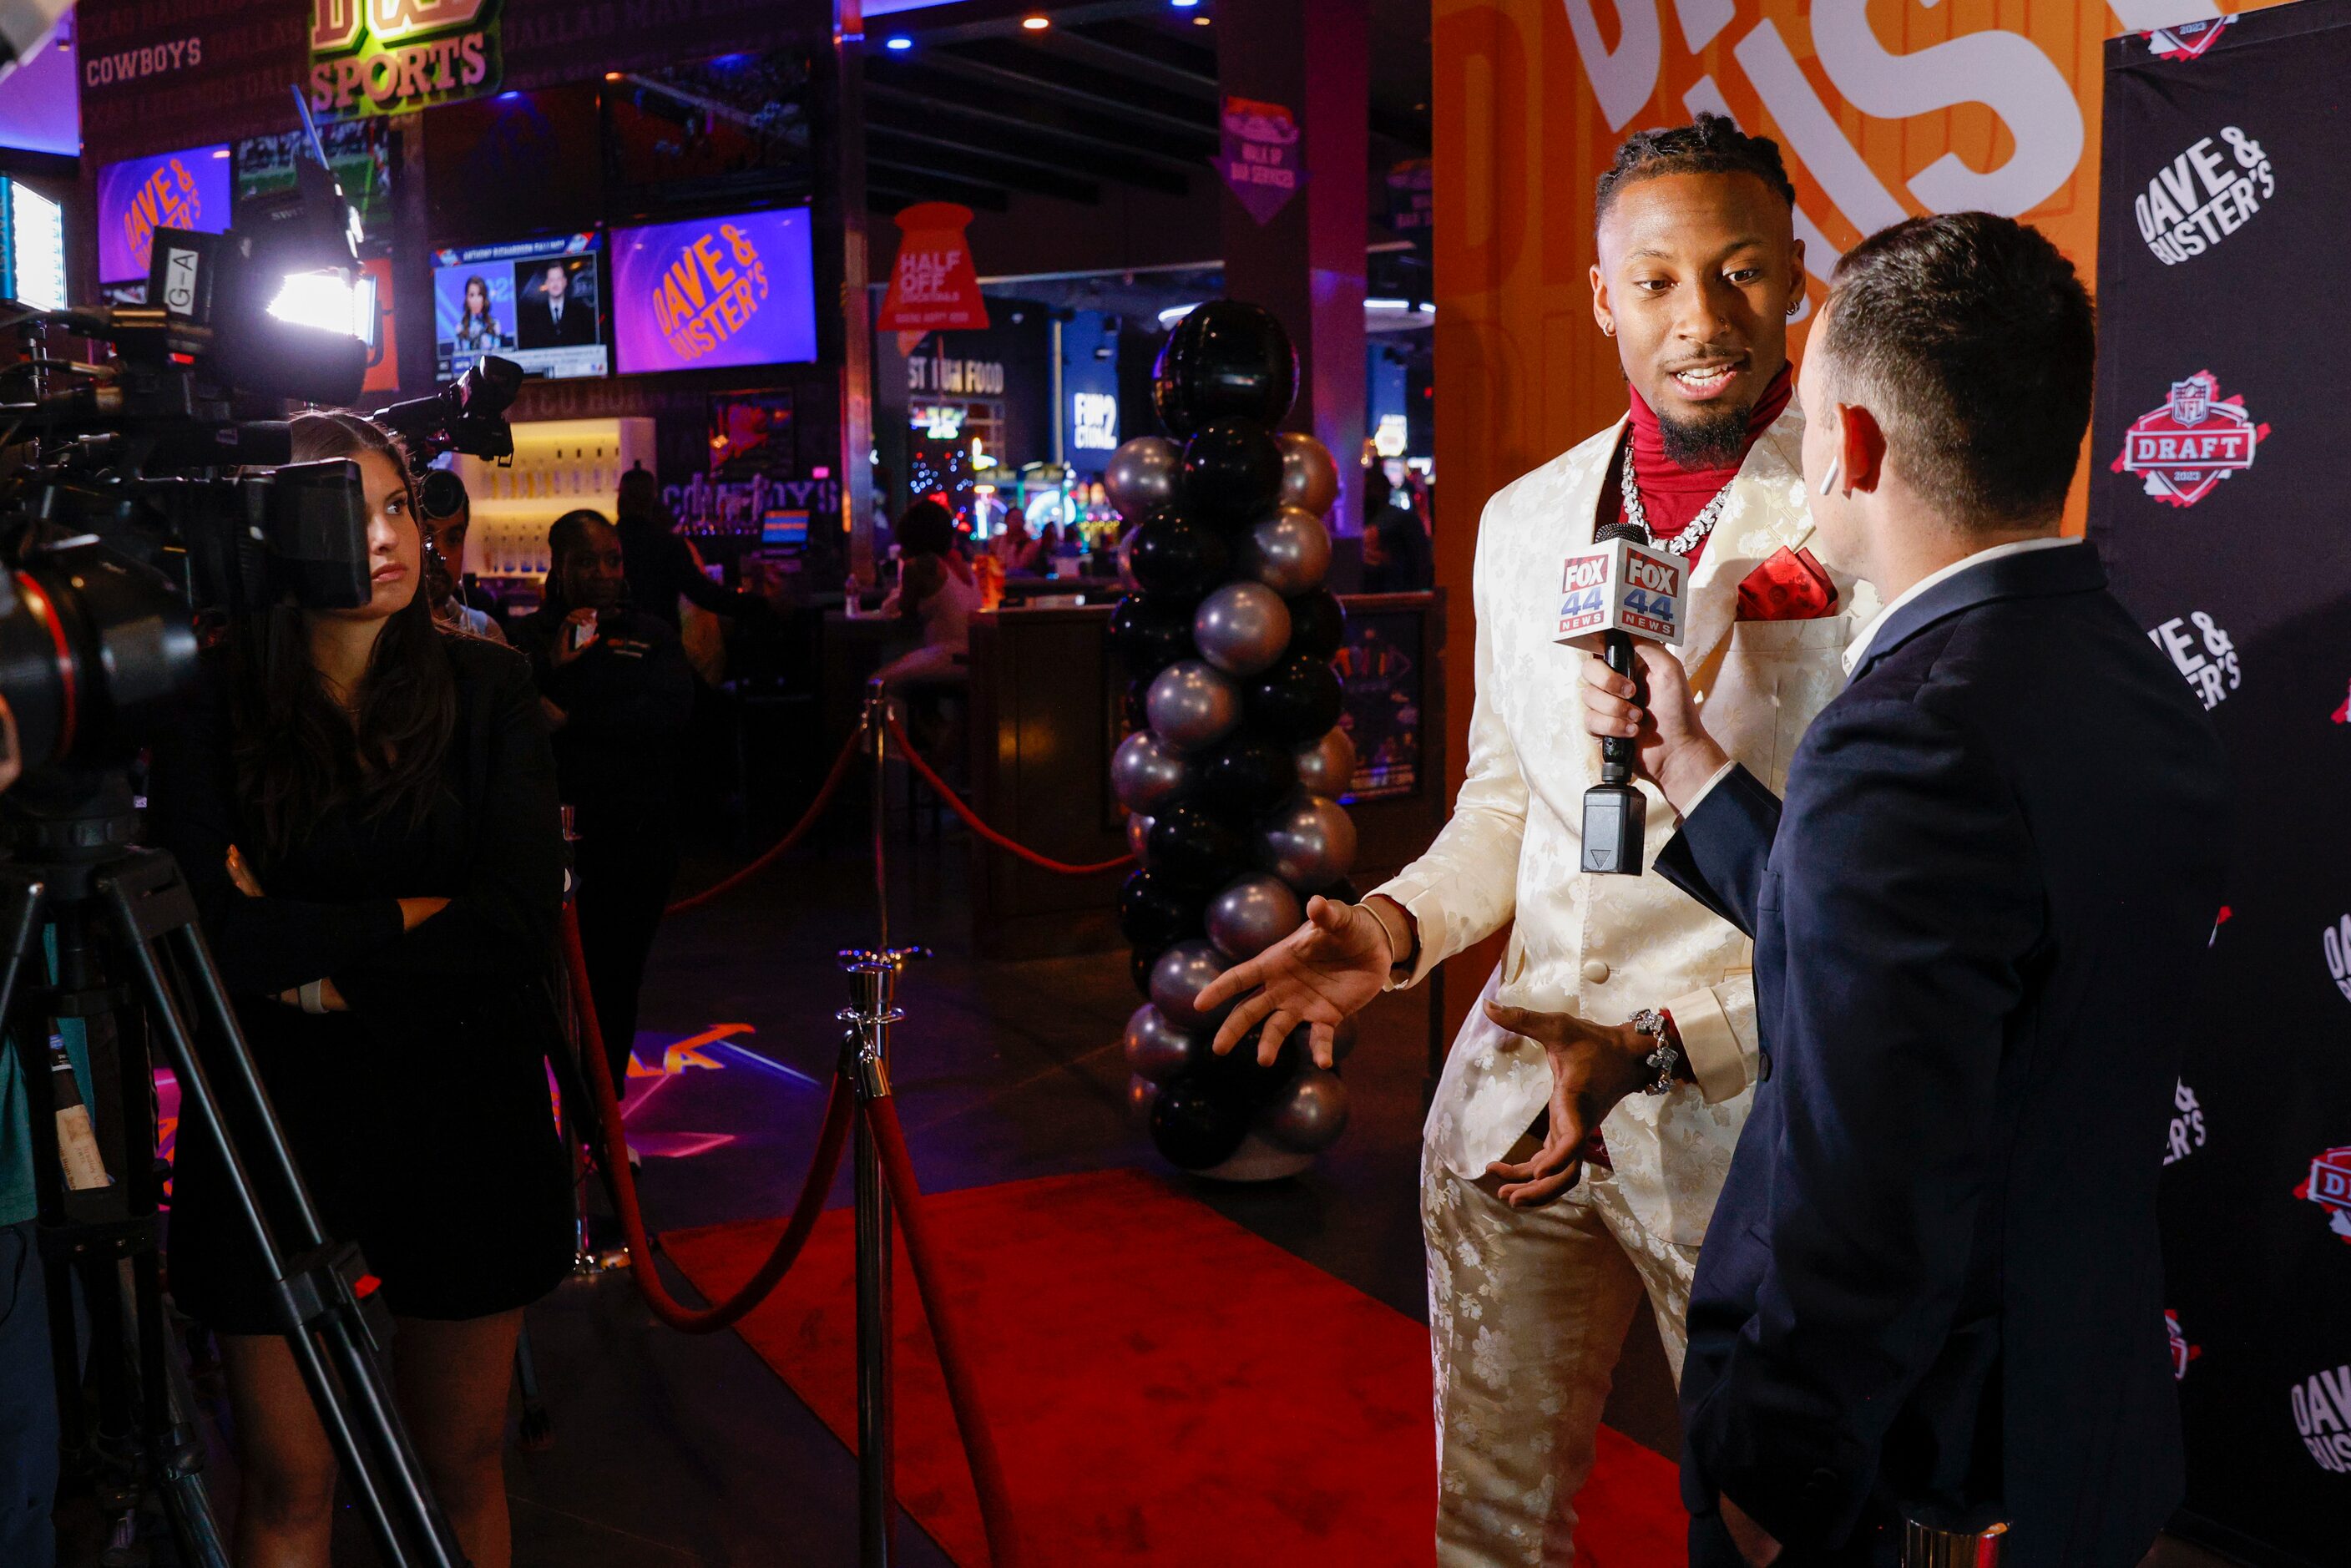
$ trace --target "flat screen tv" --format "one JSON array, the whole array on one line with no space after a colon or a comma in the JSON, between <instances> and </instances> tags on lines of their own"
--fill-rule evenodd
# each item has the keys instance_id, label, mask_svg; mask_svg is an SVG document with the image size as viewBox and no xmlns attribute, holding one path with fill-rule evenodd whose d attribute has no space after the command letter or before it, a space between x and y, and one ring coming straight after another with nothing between
<instances>
[{"instance_id":1,"label":"flat screen tv","mask_svg":"<svg viewBox=\"0 0 2351 1568\"><path fill-rule=\"evenodd\" d=\"M436 377L453 381L487 352L517 361L528 375L557 379L604 376L611 368L606 339L608 303L596 234L579 233L549 238L437 250L434 254L434 298L436 335Z\"/></svg>"},{"instance_id":2,"label":"flat screen tv","mask_svg":"<svg viewBox=\"0 0 2351 1568\"><path fill-rule=\"evenodd\" d=\"M393 162L398 143L382 117L321 123L318 129L329 167L360 220L368 242L387 241L392 219L391 196ZM233 162L235 198L238 204L294 188L296 162L310 156L308 135L301 131L241 140L235 143Z\"/></svg>"},{"instance_id":3,"label":"flat screen tv","mask_svg":"<svg viewBox=\"0 0 2351 1568\"><path fill-rule=\"evenodd\" d=\"M811 186L808 57L802 50L734 54L607 78L603 90L608 189L614 216L662 214L695 204L772 204L805 198Z\"/></svg>"},{"instance_id":4,"label":"flat screen tv","mask_svg":"<svg viewBox=\"0 0 2351 1568\"><path fill-rule=\"evenodd\" d=\"M618 370L624 374L810 361L818 357L809 208L796 207L613 230L611 237L613 304Z\"/></svg>"},{"instance_id":5,"label":"flat screen tv","mask_svg":"<svg viewBox=\"0 0 2351 1568\"><path fill-rule=\"evenodd\" d=\"M231 148L222 143L130 159L102 166L97 178L99 279L103 284L143 280L148 275L154 232L159 228L213 233L226 231L232 221Z\"/></svg>"},{"instance_id":6,"label":"flat screen tv","mask_svg":"<svg viewBox=\"0 0 2351 1568\"><path fill-rule=\"evenodd\" d=\"M546 234L587 227L605 217L600 152L599 83L587 82L526 91L512 89L489 98L437 105L423 115L423 162L431 204L429 245L488 245L517 234Z\"/></svg>"}]
</instances>

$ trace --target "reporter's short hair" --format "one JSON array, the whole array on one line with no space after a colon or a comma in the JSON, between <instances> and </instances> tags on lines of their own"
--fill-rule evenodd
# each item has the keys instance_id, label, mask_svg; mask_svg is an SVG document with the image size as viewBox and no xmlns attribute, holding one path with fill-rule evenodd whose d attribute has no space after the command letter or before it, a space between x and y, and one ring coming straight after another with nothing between
<instances>
[{"instance_id":1,"label":"reporter's short hair","mask_svg":"<svg viewBox=\"0 0 2351 1568\"><path fill-rule=\"evenodd\" d=\"M1972 212L1910 219L1873 235L1844 255L1835 270L1822 323L1828 372L1837 402L1865 405L1879 419L1896 464L1914 488L1953 521L1966 527L1991 528L2043 520L2062 510L2090 417L2095 356L2094 305L2073 264L2039 230L2005 216Z\"/></svg>"}]
</instances>

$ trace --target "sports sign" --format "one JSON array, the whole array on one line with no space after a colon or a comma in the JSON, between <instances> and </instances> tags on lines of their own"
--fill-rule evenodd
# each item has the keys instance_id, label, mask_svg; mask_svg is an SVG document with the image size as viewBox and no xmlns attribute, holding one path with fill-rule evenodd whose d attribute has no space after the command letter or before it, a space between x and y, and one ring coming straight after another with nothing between
<instances>
[{"instance_id":1,"label":"sports sign","mask_svg":"<svg viewBox=\"0 0 2351 1568\"><path fill-rule=\"evenodd\" d=\"M402 113L496 91L501 78L499 0L312 0L308 95L314 114L341 118Z\"/></svg>"}]
</instances>

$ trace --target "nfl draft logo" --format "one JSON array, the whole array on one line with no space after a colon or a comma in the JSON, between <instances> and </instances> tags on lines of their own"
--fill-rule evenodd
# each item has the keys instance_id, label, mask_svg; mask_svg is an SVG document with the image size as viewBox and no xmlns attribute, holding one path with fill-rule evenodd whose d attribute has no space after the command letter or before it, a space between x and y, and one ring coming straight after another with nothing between
<instances>
[{"instance_id":1,"label":"nfl draft logo","mask_svg":"<svg viewBox=\"0 0 2351 1568\"><path fill-rule=\"evenodd\" d=\"M2111 471L2139 474L2147 495L2179 507L2193 506L2232 473L2252 467L2259 443L2271 434L2270 425L2252 423L2241 397L2220 398L2217 379L2208 370L2171 385L2166 404L2141 416L2127 429L2124 452L2111 464Z\"/></svg>"},{"instance_id":2,"label":"nfl draft logo","mask_svg":"<svg viewBox=\"0 0 2351 1568\"><path fill-rule=\"evenodd\" d=\"M2151 55L2157 58L2171 60L2190 60L2200 57L2214 45L2233 17L2222 17L2185 22L2148 32L2144 36Z\"/></svg>"},{"instance_id":3,"label":"nfl draft logo","mask_svg":"<svg viewBox=\"0 0 2351 1568\"><path fill-rule=\"evenodd\" d=\"M2314 1158L2307 1179L2295 1189L2294 1196L2317 1204L2328 1212L2330 1228L2347 1244L2351 1244L2351 1145L2328 1150Z\"/></svg>"}]
</instances>

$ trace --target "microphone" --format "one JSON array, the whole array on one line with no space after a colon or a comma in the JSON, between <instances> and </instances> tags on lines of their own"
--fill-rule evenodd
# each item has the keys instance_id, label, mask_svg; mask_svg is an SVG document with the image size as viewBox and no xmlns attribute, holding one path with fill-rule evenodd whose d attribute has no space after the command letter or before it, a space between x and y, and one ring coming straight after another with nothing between
<instances>
[{"instance_id":1,"label":"microphone","mask_svg":"<svg viewBox=\"0 0 2351 1568\"><path fill-rule=\"evenodd\" d=\"M1593 547L1568 556L1563 567L1562 602L1555 642L1601 655L1611 669L1641 684L1631 638L1637 636L1678 648L1684 632L1681 608L1687 562L1647 543L1646 531L1625 521L1600 527ZM1581 870L1609 874L1641 875L1645 866L1646 800L1633 781L1636 743L1630 737L1604 737L1600 781L1586 791L1583 803Z\"/></svg>"}]
</instances>

